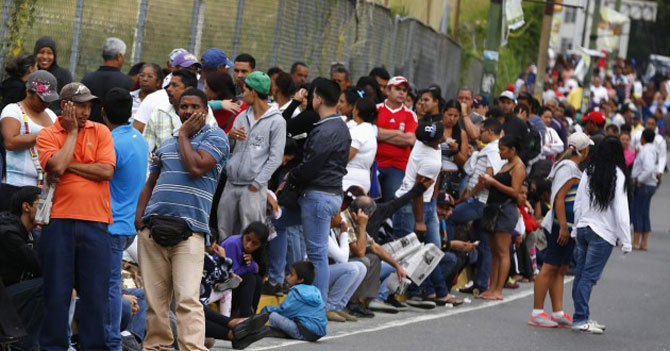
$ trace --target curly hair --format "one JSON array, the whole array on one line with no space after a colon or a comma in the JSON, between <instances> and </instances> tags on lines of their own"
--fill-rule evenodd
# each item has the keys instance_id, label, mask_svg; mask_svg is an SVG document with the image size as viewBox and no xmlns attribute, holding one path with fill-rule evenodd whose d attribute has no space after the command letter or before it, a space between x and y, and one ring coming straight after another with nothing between
<instances>
[{"instance_id":1,"label":"curly hair","mask_svg":"<svg viewBox=\"0 0 670 351\"><path fill-rule=\"evenodd\" d=\"M589 178L589 193L590 203L602 211L606 210L610 205L614 197L616 189L617 175L616 168L618 168L623 172L625 179L624 192L626 192L630 181L625 162L622 145L619 139L613 136L608 136L596 146L592 155L586 169L586 173Z\"/></svg>"}]
</instances>

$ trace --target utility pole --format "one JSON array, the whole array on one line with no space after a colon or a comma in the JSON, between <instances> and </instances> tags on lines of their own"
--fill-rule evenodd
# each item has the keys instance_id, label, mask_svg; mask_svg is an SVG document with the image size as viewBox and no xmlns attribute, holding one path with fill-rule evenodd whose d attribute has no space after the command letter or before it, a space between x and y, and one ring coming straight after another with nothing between
<instances>
[{"instance_id":1,"label":"utility pole","mask_svg":"<svg viewBox=\"0 0 670 351\"><path fill-rule=\"evenodd\" d=\"M548 50L551 33L554 7L554 1L548 1L545 5L539 48L538 59L537 58L538 66L538 72L535 83L533 93L536 99L540 100L543 92L546 73L546 69L548 58Z\"/></svg>"},{"instance_id":2,"label":"utility pole","mask_svg":"<svg viewBox=\"0 0 670 351\"><path fill-rule=\"evenodd\" d=\"M590 63L583 82L583 90L581 110L583 116L589 108L590 100L590 88L594 64L596 57L591 57ZM594 10L591 24L589 49L596 50L598 36L597 34L600 20L600 16L601 0L594 0Z\"/></svg>"},{"instance_id":3,"label":"utility pole","mask_svg":"<svg viewBox=\"0 0 670 351\"><path fill-rule=\"evenodd\" d=\"M490 97L494 97L498 59L501 39L502 23L502 0L491 0L488 18L488 26L486 44L484 54L484 58L483 73L481 87L482 92L489 94Z\"/></svg>"},{"instance_id":4,"label":"utility pole","mask_svg":"<svg viewBox=\"0 0 670 351\"><path fill-rule=\"evenodd\" d=\"M460 17L460 10L461 0L456 0L455 12L454 19L452 37L458 42L459 25Z\"/></svg>"}]
</instances>

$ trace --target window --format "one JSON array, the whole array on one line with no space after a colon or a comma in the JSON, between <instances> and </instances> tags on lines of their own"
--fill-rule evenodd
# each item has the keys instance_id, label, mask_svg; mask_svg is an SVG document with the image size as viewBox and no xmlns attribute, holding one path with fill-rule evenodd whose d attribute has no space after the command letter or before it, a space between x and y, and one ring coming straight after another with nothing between
<instances>
[{"instance_id":1,"label":"window","mask_svg":"<svg viewBox=\"0 0 670 351\"><path fill-rule=\"evenodd\" d=\"M565 52L572 49L573 47L573 38L567 38L563 37L565 38L561 38L561 43L560 50L561 52Z\"/></svg>"},{"instance_id":2,"label":"window","mask_svg":"<svg viewBox=\"0 0 670 351\"><path fill-rule=\"evenodd\" d=\"M568 7L564 7L565 12L564 23L575 23L576 21L577 10L576 8Z\"/></svg>"}]
</instances>

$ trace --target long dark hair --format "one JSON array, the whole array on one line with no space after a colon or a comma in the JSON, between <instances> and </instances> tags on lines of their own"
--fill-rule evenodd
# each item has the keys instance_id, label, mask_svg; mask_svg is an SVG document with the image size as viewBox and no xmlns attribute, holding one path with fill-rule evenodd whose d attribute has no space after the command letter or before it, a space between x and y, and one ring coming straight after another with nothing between
<instances>
[{"instance_id":1,"label":"long dark hair","mask_svg":"<svg viewBox=\"0 0 670 351\"><path fill-rule=\"evenodd\" d=\"M253 252L251 255L254 261L258 264L259 274L262 278L264 276L267 270L267 262L266 260L267 256L266 252L267 244L269 236L269 230L267 226L261 222L257 221L249 224L244 230L242 234L243 236L252 233L254 233L256 237L261 243L260 248Z\"/></svg>"},{"instance_id":2,"label":"long dark hair","mask_svg":"<svg viewBox=\"0 0 670 351\"><path fill-rule=\"evenodd\" d=\"M213 72L207 75L206 80L208 86L216 95L218 99L222 100L235 99L235 90L234 83L231 77L228 73L224 72Z\"/></svg>"},{"instance_id":3,"label":"long dark hair","mask_svg":"<svg viewBox=\"0 0 670 351\"><path fill-rule=\"evenodd\" d=\"M623 172L625 179L624 192L626 192L629 184L629 179L623 153L623 148L619 139L612 136L608 136L596 146L586 170L589 180L589 193L590 203L602 211L607 209L610 205L614 197L616 190L617 175L616 168L619 168Z\"/></svg>"}]
</instances>

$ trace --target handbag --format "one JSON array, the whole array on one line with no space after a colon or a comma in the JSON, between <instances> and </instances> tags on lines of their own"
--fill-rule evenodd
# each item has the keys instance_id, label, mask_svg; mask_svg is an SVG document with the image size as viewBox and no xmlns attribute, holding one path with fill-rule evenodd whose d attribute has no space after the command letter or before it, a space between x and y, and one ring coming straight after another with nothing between
<instances>
[{"instance_id":1,"label":"handbag","mask_svg":"<svg viewBox=\"0 0 670 351\"><path fill-rule=\"evenodd\" d=\"M37 176L37 185L41 190L41 194L38 203L38 207L35 219L35 223L39 225L48 225L49 223L54 193L56 185L54 184L48 184L45 190L45 181L46 175L40 163L35 144L29 150L33 164L36 170ZM22 113L24 132L25 136L31 134L29 126L28 117L20 103L18 105Z\"/></svg>"},{"instance_id":2,"label":"handbag","mask_svg":"<svg viewBox=\"0 0 670 351\"><path fill-rule=\"evenodd\" d=\"M145 221L150 230L149 236L158 244L164 247L172 247L187 239L192 236L193 233L188 224L184 219L177 217L158 215L152 215Z\"/></svg>"}]
</instances>

